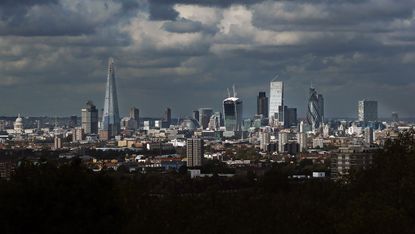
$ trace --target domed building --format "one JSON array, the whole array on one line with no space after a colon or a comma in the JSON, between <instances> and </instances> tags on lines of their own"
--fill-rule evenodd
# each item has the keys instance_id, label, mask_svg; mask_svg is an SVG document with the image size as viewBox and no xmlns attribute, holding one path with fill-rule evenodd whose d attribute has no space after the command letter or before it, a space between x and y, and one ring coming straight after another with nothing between
<instances>
[{"instance_id":1,"label":"domed building","mask_svg":"<svg viewBox=\"0 0 415 234\"><path fill-rule=\"evenodd\" d=\"M14 131L16 134L20 134L24 133L23 123L23 119L21 117L19 113L18 116L15 121L14 124Z\"/></svg>"}]
</instances>

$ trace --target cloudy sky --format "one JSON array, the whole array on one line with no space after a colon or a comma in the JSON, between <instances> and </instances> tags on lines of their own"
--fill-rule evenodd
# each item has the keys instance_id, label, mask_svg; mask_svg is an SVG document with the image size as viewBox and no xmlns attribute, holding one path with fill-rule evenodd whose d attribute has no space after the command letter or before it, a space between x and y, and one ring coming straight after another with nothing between
<instances>
[{"instance_id":1,"label":"cloudy sky","mask_svg":"<svg viewBox=\"0 0 415 234\"><path fill-rule=\"evenodd\" d=\"M356 115L357 100L365 98L378 100L380 116L390 116L391 111L396 111L402 116L415 116L415 0L361 0L269 1L247 0L15 0L0 0L0 115L43 115L62 116L76 114L80 115L80 109L90 98L101 108L104 98L107 60L111 55L116 61L119 102L121 114L125 115L130 106L137 106L144 116L161 116L165 107L172 107L174 117L189 115L192 109L203 107L212 107L219 110L221 101L226 95L226 88L236 85L239 97L244 100L244 116L249 116L256 111L256 96L259 91L269 91L269 81L277 74L285 83L285 98L287 105L298 108L299 115L304 116L308 91L311 82L324 96L326 101L326 116L352 117Z\"/></svg>"}]
</instances>

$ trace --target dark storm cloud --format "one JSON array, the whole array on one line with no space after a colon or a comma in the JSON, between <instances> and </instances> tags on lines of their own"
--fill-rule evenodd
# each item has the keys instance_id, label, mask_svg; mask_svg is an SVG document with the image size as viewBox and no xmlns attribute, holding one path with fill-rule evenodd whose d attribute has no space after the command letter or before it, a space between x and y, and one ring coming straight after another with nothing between
<instances>
[{"instance_id":1,"label":"dark storm cloud","mask_svg":"<svg viewBox=\"0 0 415 234\"><path fill-rule=\"evenodd\" d=\"M153 20L175 20L178 15L177 11L174 10L172 4L150 4L150 19Z\"/></svg>"},{"instance_id":2,"label":"dark storm cloud","mask_svg":"<svg viewBox=\"0 0 415 234\"><path fill-rule=\"evenodd\" d=\"M92 99L99 107L103 103L107 59L110 55L116 59L120 108L123 113L131 105L139 106L144 116L160 116L164 107L171 107L175 116L190 114L191 110L204 106L209 106L219 110L222 98L226 96L226 88L236 84L239 95L244 101L245 116L253 115L255 108L255 97L258 91L269 91L269 81L278 73L285 84L287 105L297 107L300 117L304 114L308 88L311 82L325 95L327 116L354 116L357 99L370 98L379 100L381 115L389 115L389 111L397 111L405 115L415 115L412 102L415 85L413 78L415 62L415 2L407 0L400 1L386 0L346 1L313 1L175 0L105 0L8 1L0 1L0 98L10 100L10 104L0 107L0 114L28 113L33 114L66 115L78 113L85 100Z\"/></svg>"}]
</instances>

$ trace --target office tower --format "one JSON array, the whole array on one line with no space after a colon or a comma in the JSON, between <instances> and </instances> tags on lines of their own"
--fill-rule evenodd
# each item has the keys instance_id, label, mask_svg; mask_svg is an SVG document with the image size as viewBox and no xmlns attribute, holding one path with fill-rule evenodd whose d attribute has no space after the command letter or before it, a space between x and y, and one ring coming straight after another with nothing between
<instances>
[{"instance_id":1,"label":"office tower","mask_svg":"<svg viewBox=\"0 0 415 234\"><path fill-rule=\"evenodd\" d=\"M162 122L162 128L169 128L171 124L171 109L169 108L168 107L165 111Z\"/></svg>"},{"instance_id":2,"label":"office tower","mask_svg":"<svg viewBox=\"0 0 415 234\"><path fill-rule=\"evenodd\" d=\"M392 114L392 122L396 122L395 123L399 122L399 118L398 113L394 112Z\"/></svg>"},{"instance_id":3,"label":"office tower","mask_svg":"<svg viewBox=\"0 0 415 234\"><path fill-rule=\"evenodd\" d=\"M188 138L186 142L186 146L187 152L186 150L187 158L187 167L194 167L201 166L204 154L204 144L202 139L198 138Z\"/></svg>"},{"instance_id":4,"label":"office tower","mask_svg":"<svg viewBox=\"0 0 415 234\"><path fill-rule=\"evenodd\" d=\"M119 114L117 94L115 76L115 69L114 60L110 57L108 64L108 71L106 88L106 92L104 104L104 109L101 129L100 134L100 138L104 140L110 139L119 134L120 128L120 119Z\"/></svg>"},{"instance_id":5,"label":"office tower","mask_svg":"<svg viewBox=\"0 0 415 234\"><path fill-rule=\"evenodd\" d=\"M361 121L367 122L370 121L377 121L378 115L378 105L377 101L373 101L365 100L365 99L358 102L358 120Z\"/></svg>"},{"instance_id":6,"label":"office tower","mask_svg":"<svg viewBox=\"0 0 415 234\"><path fill-rule=\"evenodd\" d=\"M61 135L57 135L56 137L55 135L54 142L54 147L55 151L57 149L61 149L62 147L62 137Z\"/></svg>"},{"instance_id":7,"label":"office tower","mask_svg":"<svg viewBox=\"0 0 415 234\"><path fill-rule=\"evenodd\" d=\"M260 150L263 151L268 151L268 146L270 143L270 137L272 135L268 132L261 132L259 133L260 137Z\"/></svg>"},{"instance_id":8,"label":"office tower","mask_svg":"<svg viewBox=\"0 0 415 234\"><path fill-rule=\"evenodd\" d=\"M81 111L81 115L82 127L84 130L85 134L97 134L98 132L98 110L92 101L88 101L85 106Z\"/></svg>"},{"instance_id":9,"label":"office tower","mask_svg":"<svg viewBox=\"0 0 415 234\"><path fill-rule=\"evenodd\" d=\"M135 119L136 124L136 128L139 128L140 124L139 113L139 109L138 109L135 107L131 107L129 111L129 117L133 119L134 121Z\"/></svg>"},{"instance_id":10,"label":"office tower","mask_svg":"<svg viewBox=\"0 0 415 234\"><path fill-rule=\"evenodd\" d=\"M259 94L257 98L257 115L261 115L265 118L269 117L268 116L268 97L266 97L266 92L259 92Z\"/></svg>"},{"instance_id":11,"label":"office tower","mask_svg":"<svg viewBox=\"0 0 415 234\"><path fill-rule=\"evenodd\" d=\"M192 118L198 121L199 121L199 111L198 110L194 110L192 114Z\"/></svg>"},{"instance_id":12,"label":"office tower","mask_svg":"<svg viewBox=\"0 0 415 234\"><path fill-rule=\"evenodd\" d=\"M295 108L287 108L285 105L284 110L284 127L287 128L295 126L297 126L297 109Z\"/></svg>"},{"instance_id":13,"label":"office tower","mask_svg":"<svg viewBox=\"0 0 415 234\"><path fill-rule=\"evenodd\" d=\"M213 110L210 108L200 108L199 111L199 123L202 128L205 129L207 128L210 120L210 118L213 114Z\"/></svg>"},{"instance_id":14,"label":"office tower","mask_svg":"<svg viewBox=\"0 0 415 234\"><path fill-rule=\"evenodd\" d=\"M72 141L74 142L78 142L84 140L84 129L80 127L74 127L76 128L72 129Z\"/></svg>"},{"instance_id":15,"label":"office tower","mask_svg":"<svg viewBox=\"0 0 415 234\"><path fill-rule=\"evenodd\" d=\"M271 81L270 86L269 110L269 117L271 121L274 120L280 123L284 122L283 121L283 113L280 113L281 107L283 111L284 101L284 91L283 82L281 81Z\"/></svg>"},{"instance_id":16,"label":"office tower","mask_svg":"<svg viewBox=\"0 0 415 234\"><path fill-rule=\"evenodd\" d=\"M323 117L324 113L323 114L324 108L324 100L321 94L317 94L317 92L314 87L310 87L309 100L308 100L307 121L310 126L311 125L313 131L314 131L320 127L323 121Z\"/></svg>"},{"instance_id":17,"label":"office tower","mask_svg":"<svg viewBox=\"0 0 415 234\"><path fill-rule=\"evenodd\" d=\"M235 87L234 89L233 87L233 96L231 97L229 92L228 97L223 102L224 117L225 127L226 131L241 131L242 127L242 100L236 97Z\"/></svg>"},{"instance_id":18,"label":"office tower","mask_svg":"<svg viewBox=\"0 0 415 234\"><path fill-rule=\"evenodd\" d=\"M72 128L76 127L77 125L77 116L70 116L69 121L69 127Z\"/></svg>"},{"instance_id":19,"label":"office tower","mask_svg":"<svg viewBox=\"0 0 415 234\"><path fill-rule=\"evenodd\" d=\"M373 144L374 140L373 133L373 129L369 127L367 127L366 129L365 127L364 134L365 143L369 145Z\"/></svg>"},{"instance_id":20,"label":"office tower","mask_svg":"<svg viewBox=\"0 0 415 234\"><path fill-rule=\"evenodd\" d=\"M305 152L307 149L307 137L306 133L300 132L298 133L297 134L297 141L299 145L299 152Z\"/></svg>"},{"instance_id":21,"label":"office tower","mask_svg":"<svg viewBox=\"0 0 415 234\"><path fill-rule=\"evenodd\" d=\"M221 121L222 123L222 116L220 112L216 112L211 116L208 127L211 130L219 130L222 124Z\"/></svg>"},{"instance_id":22,"label":"office tower","mask_svg":"<svg viewBox=\"0 0 415 234\"><path fill-rule=\"evenodd\" d=\"M127 116L129 117L125 117L121 119L120 124L120 128L124 130L129 130L133 131L137 129L137 121L131 117Z\"/></svg>"},{"instance_id":23,"label":"office tower","mask_svg":"<svg viewBox=\"0 0 415 234\"><path fill-rule=\"evenodd\" d=\"M288 133L286 132L279 132L278 137L278 149L279 153L281 153L285 151L284 148L285 144L288 143Z\"/></svg>"}]
</instances>

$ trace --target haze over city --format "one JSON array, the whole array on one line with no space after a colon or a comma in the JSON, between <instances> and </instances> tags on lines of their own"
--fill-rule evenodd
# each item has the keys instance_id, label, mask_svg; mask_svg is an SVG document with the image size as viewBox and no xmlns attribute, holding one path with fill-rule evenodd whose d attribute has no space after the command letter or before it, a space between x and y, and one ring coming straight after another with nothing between
<instances>
[{"instance_id":1,"label":"haze over city","mask_svg":"<svg viewBox=\"0 0 415 234\"><path fill-rule=\"evenodd\" d=\"M253 116L256 110L256 97L259 91L269 92L269 82L277 74L285 86L285 103L298 109L298 117L304 117L307 109L308 89L312 83L324 96L326 117L357 117L357 101L366 98L378 101L379 117L389 117L394 110L402 117L415 116L413 105L415 52L415 32L414 1L406 0L397 2L392 0L342 1L192 1L182 0L172 1L156 0L152 1L116 0L111 1L93 0L69 0L15 1L7 0L0 3L0 98L8 103L0 107L0 115L16 116L18 112L28 116L59 116L80 115L80 109L87 100L93 100L99 109L104 105L104 99L108 57L115 58L120 114L126 115L130 106L138 106L142 116L161 117L166 107L172 108L174 116L190 116L192 110L202 107L211 107L220 111L223 99L227 96L226 89L235 84L239 97L244 101L244 117Z\"/></svg>"}]
</instances>

